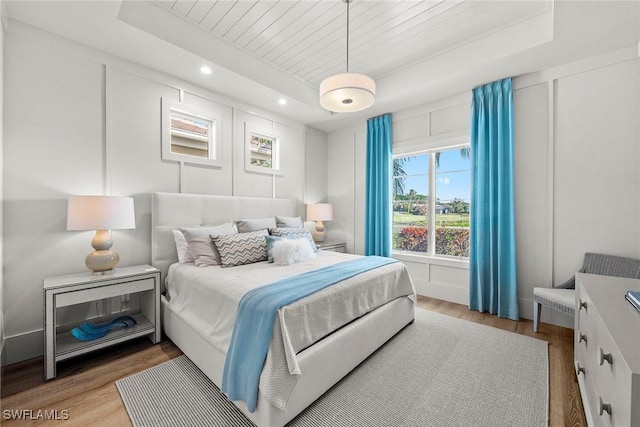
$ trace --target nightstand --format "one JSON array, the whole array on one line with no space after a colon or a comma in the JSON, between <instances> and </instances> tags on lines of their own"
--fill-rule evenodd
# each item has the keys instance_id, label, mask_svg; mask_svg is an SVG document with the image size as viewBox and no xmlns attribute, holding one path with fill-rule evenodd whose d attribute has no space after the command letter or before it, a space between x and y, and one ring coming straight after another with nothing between
<instances>
[{"instance_id":1,"label":"nightstand","mask_svg":"<svg viewBox=\"0 0 640 427\"><path fill-rule=\"evenodd\" d=\"M320 250L339 252L345 253L346 251L346 243L344 242L332 242L326 241L324 242L320 242L316 243L316 247Z\"/></svg>"},{"instance_id":2,"label":"nightstand","mask_svg":"<svg viewBox=\"0 0 640 427\"><path fill-rule=\"evenodd\" d=\"M89 272L62 276L48 277L43 280L45 316L44 326L45 348L44 373L45 381L56 377L56 363L64 360L142 336L148 336L154 344L161 340L160 306L160 271L149 265L116 268L112 274L104 275L93 275ZM78 326L81 322L66 328L57 324L57 309L95 301L103 300L126 295L139 299L139 307L101 317L88 319L94 323L101 323L122 315L130 315L138 321L133 327L115 329L102 338L90 341L81 341L75 338L68 329Z\"/></svg>"}]
</instances>

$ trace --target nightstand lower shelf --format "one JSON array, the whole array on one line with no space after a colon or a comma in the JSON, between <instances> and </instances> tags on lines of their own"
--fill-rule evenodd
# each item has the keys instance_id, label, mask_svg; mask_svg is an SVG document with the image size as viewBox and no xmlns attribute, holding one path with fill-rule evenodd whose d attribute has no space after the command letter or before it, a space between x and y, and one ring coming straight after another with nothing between
<instances>
[{"instance_id":1,"label":"nightstand lower shelf","mask_svg":"<svg viewBox=\"0 0 640 427\"><path fill-rule=\"evenodd\" d=\"M70 331L58 334L56 337L56 351L55 358L56 362L86 353L88 348L92 351L113 345L134 338L155 333L155 327L142 313L131 316L138 322L132 327L115 329L102 338L89 341L83 341L79 340L72 335ZM114 318L114 315L106 318L92 320L96 323L100 323Z\"/></svg>"}]
</instances>

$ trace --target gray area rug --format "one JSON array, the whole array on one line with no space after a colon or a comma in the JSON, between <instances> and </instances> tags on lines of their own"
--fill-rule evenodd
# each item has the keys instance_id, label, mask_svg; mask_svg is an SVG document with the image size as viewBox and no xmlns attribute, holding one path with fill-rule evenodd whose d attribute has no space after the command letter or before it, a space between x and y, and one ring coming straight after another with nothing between
<instances>
[{"instance_id":1,"label":"gray area rug","mask_svg":"<svg viewBox=\"0 0 640 427\"><path fill-rule=\"evenodd\" d=\"M400 426L445 426L538 427L547 426L548 404L548 347L547 342L416 308L416 322L402 331L291 422L287 426L305 427ZM172 360L115 382L134 426L253 426L220 392L217 387L184 355Z\"/></svg>"}]
</instances>

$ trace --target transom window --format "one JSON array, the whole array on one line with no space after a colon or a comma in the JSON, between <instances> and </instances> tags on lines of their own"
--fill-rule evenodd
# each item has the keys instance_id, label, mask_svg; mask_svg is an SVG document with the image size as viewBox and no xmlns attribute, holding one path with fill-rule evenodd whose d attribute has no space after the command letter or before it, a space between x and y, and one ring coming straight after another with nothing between
<instances>
[{"instance_id":1,"label":"transom window","mask_svg":"<svg viewBox=\"0 0 640 427\"><path fill-rule=\"evenodd\" d=\"M395 157L394 164L393 190L394 194L393 207L393 250L398 251L434 255L468 258L469 254L469 225L471 181L469 147L465 146L445 150Z\"/></svg>"}]
</instances>

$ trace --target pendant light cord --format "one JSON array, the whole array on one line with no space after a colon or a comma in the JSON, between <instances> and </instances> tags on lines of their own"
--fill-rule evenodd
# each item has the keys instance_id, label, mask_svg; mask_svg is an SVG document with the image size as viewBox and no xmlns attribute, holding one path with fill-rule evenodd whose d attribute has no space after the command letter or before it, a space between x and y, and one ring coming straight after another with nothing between
<instances>
[{"instance_id":1,"label":"pendant light cord","mask_svg":"<svg viewBox=\"0 0 640 427\"><path fill-rule=\"evenodd\" d=\"M349 17L350 3L353 0L344 0L347 4L347 40L346 47L347 45L346 60L346 66L347 74L349 71L349 21L350 21Z\"/></svg>"}]
</instances>

